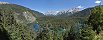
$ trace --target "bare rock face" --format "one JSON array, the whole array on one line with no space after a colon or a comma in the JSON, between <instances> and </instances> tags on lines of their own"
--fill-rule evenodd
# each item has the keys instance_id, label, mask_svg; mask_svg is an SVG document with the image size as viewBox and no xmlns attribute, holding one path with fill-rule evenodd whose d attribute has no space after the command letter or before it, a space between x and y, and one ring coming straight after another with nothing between
<instances>
[{"instance_id":1,"label":"bare rock face","mask_svg":"<svg viewBox=\"0 0 103 40\"><path fill-rule=\"evenodd\" d=\"M35 22L36 18L31 14L29 13L31 12L26 11L28 12L23 12L23 14L25 17L28 23L31 23Z\"/></svg>"},{"instance_id":2,"label":"bare rock face","mask_svg":"<svg viewBox=\"0 0 103 40\"><path fill-rule=\"evenodd\" d=\"M31 13L27 11L28 12L17 13L13 14L15 15L16 22L19 23L24 24L22 23L27 24L34 23L36 19Z\"/></svg>"}]
</instances>

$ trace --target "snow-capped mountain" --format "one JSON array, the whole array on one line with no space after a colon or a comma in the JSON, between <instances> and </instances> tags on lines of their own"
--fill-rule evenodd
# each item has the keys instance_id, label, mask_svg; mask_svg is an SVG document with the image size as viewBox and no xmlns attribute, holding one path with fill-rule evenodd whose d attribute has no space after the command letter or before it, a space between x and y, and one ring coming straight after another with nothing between
<instances>
[{"instance_id":1,"label":"snow-capped mountain","mask_svg":"<svg viewBox=\"0 0 103 40\"><path fill-rule=\"evenodd\" d=\"M0 4L10 4L7 2L0 2Z\"/></svg>"},{"instance_id":2,"label":"snow-capped mountain","mask_svg":"<svg viewBox=\"0 0 103 40\"><path fill-rule=\"evenodd\" d=\"M80 11L80 9L78 8L70 8L72 9L63 10L57 13L57 15L60 14L58 15L62 14L66 14L69 15Z\"/></svg>"},{"instance_id":3,"label":"snow-capped mountain","mask_svg":"<svg viewBox=\"0 0 103 40\"><path fill-rule=\"evenodd\" d=\"M60 12L58 11L47 11L47 12L43 14L48 15L55 15Z\"/></svg>"},{"instance_id":4,"label":"snow-capped mountain","mask_svg":"<svg viewBox=\"0 0 103 40\"><path fill-rule=\"evenodd\" d=\"M72 8L70 9L58 11L48 11L45 13L43 14L48 15L60 15L65 14L69 15L74 13L80 11L80 8Z\"/></svg>"}]
</instances>

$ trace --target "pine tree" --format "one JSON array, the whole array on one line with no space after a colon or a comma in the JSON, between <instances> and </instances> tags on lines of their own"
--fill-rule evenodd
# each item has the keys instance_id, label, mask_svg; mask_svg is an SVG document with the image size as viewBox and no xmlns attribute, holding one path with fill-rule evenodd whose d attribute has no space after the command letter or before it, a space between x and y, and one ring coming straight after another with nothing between
<instances>
[{"instance_id":1,"label":"pine tree","mask_svg":"<svg viewBox=\"0 0 103 40\"><path fill-rule=\"evenodd\" d=\"M98 35L100 30L101 31L103 27L103 7L99 6L96 6L93 10L88 20L88 24L92 26L93 30L96 31L96 32Z\"/></svg>"}]
</instances>

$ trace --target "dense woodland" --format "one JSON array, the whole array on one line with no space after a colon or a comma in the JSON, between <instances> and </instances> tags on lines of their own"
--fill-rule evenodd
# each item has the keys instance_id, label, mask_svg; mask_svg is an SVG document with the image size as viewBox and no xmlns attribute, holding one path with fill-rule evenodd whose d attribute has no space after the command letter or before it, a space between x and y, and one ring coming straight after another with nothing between
<instances>
[{"instance_id":1,"label":"dense woodland","mask_svg":"<svg viewBox=\"0 0 103 40\"><path fill-rule=\"evenodd\" d=\"M65 15L63 14L55 16L46 16L39 12L31 10L28 8L26 8L22 6L14 4L0 4L0 40L2 39L3 40L103 40L103 6L101 5L85 9L79 12L77 12L71 15ZM34 17L36 18L35 22L27 21L29 20L25 18L23 14L25 14L29 16L30 18L31 16L27 14L32 14L33 16L31 17L35 18ZM35 31L34 26L33 26L36 22L39 26L39 27L38 31ZM25 12L27 13L22 13Z\"/></svg>"}]
</instances>

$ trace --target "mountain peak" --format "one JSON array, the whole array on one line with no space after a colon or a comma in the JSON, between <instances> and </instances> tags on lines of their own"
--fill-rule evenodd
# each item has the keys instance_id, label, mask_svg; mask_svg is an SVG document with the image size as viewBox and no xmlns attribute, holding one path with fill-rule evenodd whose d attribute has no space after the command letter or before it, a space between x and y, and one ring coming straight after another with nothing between
<instances>
[{"instance_id":1,"label":"mountain peak","mask_svg":"<svg viewBox=\"0 0 103 40\"><path fill-rule=\"evenodd\" d=\"M55 15L60 11L48 11L44 14L47 15Z\"/></svg>"},{"instance_id":2,"label":"mountain peak","mask_svg":"<svg viewBox=\"0 0 103 40\"><path fill-rule=\"evenodd\" d=\"M0 4L10 4L7 2L0 2Z\"/></svg>"}]
</instances>

